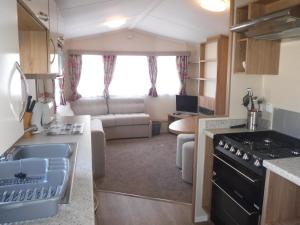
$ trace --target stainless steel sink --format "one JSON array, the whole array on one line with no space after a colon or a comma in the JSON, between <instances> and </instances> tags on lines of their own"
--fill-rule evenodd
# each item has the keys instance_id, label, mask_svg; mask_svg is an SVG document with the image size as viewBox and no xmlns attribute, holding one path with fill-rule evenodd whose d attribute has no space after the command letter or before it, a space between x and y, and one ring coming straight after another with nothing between
<instances>
[{"instance_id":1,"label":"stainless steel sink","mask_svg":"<svg viewBox=\"0 0 300 225\"><path fill-rule=\"evenodd\" d=\"M34 145L31 145L17 146L12 154L12 159L15 160L30 158L69 158L72 154L72 150L70 145L68 144L38 144Z\"/></svg>"},{"instance_id":2,"label":"stainless steel sink","mask_svg":"<svg viewBox=\"0 0 300 225\"><path fill-rule=\"evenodd\" d=\"M57 144L43 144L29 145L15 146L12 151L8 153L7 158L9 160L16 160L32 158L49 158L47 159L56 158L68 158L69 162L68 180L64 195L61 200L61 204L65 204L69 203L71 190L73 182L75 169L77 149L77 143L61 143Z\"/></svg>"}]
</instances>

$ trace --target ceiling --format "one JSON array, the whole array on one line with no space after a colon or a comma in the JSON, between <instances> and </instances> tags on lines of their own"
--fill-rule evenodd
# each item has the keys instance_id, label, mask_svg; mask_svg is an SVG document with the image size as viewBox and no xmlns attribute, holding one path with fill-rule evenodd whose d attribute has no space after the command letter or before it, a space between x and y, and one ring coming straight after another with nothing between
<instances>
[{"instance_id":1,"label":"ceiling","mask_svg":"<svg viewBox=\"0 0 300 225\"><path fill-rule=\"evenodd\" d=\"M198 0L56 0L64 18L65 32L65 38L71 38L103 33L113 31L117 29L110 28L104 25L104 23L116 17L123 17L127 18L126 23L118 29L124 29L124 28L141 30L160 35L185 41L198 43L203 41L209 36L220 34L228 34L229 11L218 13L206 11L199 6Z\"/></svg>"}]
</instances>

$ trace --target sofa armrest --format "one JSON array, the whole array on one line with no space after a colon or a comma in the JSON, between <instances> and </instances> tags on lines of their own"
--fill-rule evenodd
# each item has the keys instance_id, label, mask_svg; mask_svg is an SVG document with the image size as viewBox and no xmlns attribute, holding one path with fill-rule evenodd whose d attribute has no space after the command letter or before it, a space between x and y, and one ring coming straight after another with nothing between
<instances>
[{"instance_id":1,"label":"sofa armrest","mask_svg":"<svg viewBox=\"0 0 300 225\"><path fill-rule=\"evenodd\" d=\"M97 119L92 119L91 122L91 127L92 155L93 173L95 178L101 177L105 175L105 145L106 147L105 135L102 124L101 120Z\"/></svg>"}]
</instances>

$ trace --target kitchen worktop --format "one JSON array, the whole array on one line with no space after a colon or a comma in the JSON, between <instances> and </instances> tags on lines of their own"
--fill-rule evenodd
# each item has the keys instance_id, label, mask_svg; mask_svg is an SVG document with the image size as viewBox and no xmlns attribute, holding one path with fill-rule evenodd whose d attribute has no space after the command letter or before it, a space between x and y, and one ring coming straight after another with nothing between
<instances>
[{"instance_id":1,"label":"kitchen worktop","mask_svg":"<svg viewBox=\"0 0 300 225\"><path fill-rule=\"evenodd\" d=\"M292 158L288 158L271 160L265 160L263 163L264 167L265 167L269 170L279 175L297 185L300 186L300 157L296 157Z\"/></svg>"},{"instance_id":2,"label":"kitchen worktop","mask_svg":"<svg viewBox=\"0 0 300 225\"><path fill-rule=\"evenodd\" d=\"M49 136L38 134L34 135L33 138L27 139L22 139L17 143L18 145L52 143L76 143L78 144L75 174L69 204L60 205L58 213L55 217L31 221L30 224L37 224L41 225L45 224L50 225L68 225L72 224L81 225L95 225L94 212L93 189L92 160L91 136L90 127L90 116L75 116L73 117L65 117L57 118L57 121L61 121L63 123L84 123L84 133L81 135L71 135Z\"/></svg>"},{"instance_id":3,"label":"kitchen worktop","mask_svg":"<svg viewBox=\"0 0 300 225\"><path fill-rule=\"evenodd\" d=\"M249 129L245 128L219 128L217 129L207 129L206 128L205 133L208 137L212 138L215 136L213 135L219 134L234 133L251 132Z\"/></svg>"}]
</instances>

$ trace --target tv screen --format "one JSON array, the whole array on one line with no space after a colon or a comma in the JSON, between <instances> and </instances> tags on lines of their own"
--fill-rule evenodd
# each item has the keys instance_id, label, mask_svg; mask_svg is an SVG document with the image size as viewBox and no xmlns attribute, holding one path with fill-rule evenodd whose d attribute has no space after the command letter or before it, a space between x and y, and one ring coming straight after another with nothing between
<instances>
[{"instance_id":1,"label":"tv screen","mask_svg":"<svg viewBox=\"0 0 300 225\"><path fill-rule=\"evenodd\" d=\"M176 95L176 111L179 112L183 112L198 113L198 97L196 96L178 95Z\"/></svg>"}]
</instances>

